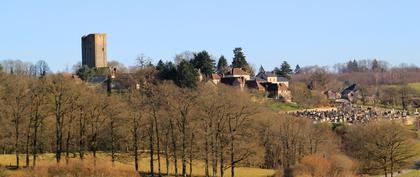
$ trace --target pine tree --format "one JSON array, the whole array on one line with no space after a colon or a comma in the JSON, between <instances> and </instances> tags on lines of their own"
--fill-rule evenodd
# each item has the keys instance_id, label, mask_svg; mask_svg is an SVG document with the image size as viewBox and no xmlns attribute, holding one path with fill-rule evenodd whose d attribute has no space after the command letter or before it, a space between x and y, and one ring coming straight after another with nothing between
<instances>
[{"instance_id":1,"label":"pine tree","mask_svg":"<svg viewBox=\"0 0 420 177\"><path fill-rule=\"evenodd\" d=\"M219 59L218 61L217 68L218 73L223 73L227 72L227 68L228 66L226 58L222 55Z\"/></svg>"},{"instance_id":2,"label":"pine tree","mask_svg":"<svg viewBox=\"0 0 420 177\"><path fill-rule=\"evenodd\" d=\"M374 71L374 72L379 70L380 66L379 67L379 63L375 58L372 62L372 66L371 70Z\"/></svg>"},{"instance_id":3,"label":"pine tree","mask_svg":"<svg viewBox=\"0 0 420 177\"><path fill-rule=\"evenodd\" d=\"M294 72L296 74L300 73L301 69L302 68L298 65L300 64L296 65Z\"/></svg>"},{"instance_id":4,"label":"pine tree","mask_svg":"<svg viewBox=\"0 0 420 177\"><path fill-rule=\"evenodd\" d=\"M159 61L156 67L156 68L158 72L158 77L163 80L171 80L175 81L176 80L177 72L176 66L171 62L168 62L164 63L161 61Z\"/></svg>"},{"instance_id":5,"label":"pine tree","mask_svg":"<svg viewBox=\"0 0 420 177\"><path fill-rule=\"evenodd\" d=\"M234 52L234 57L232 63L232 67L237 68L242 68L247 71L250 71L250 68L245 56L242 50L242 48L236 48L232 51Z\"/></svg>"},{"instance_id":6,"label":"pine tree","mask_svg":"<svg viewBox=\"0 0 420 177\"><path fill-rule=\"evenodd\" d=\"M198 74L196 70L194 68L192 64L185 60L184 60L180 62L177 69L176 79L176 83L179 87L188 88L193 88L197 87L197 82Z\"/></svg>"},{"instance_id":7,"label":"pine tree","mask_svg":"<svg viewBox=\"0 0 420 177\"><path fill-rule=\"evenodd\" d=\"M290 77L293 72L293 70L291 68L290 63L289 65L287 61L283 61L283 63L281 65L280 69L277 68L277 70L275 69L276 70L276 74L282 77L285 77L290 78Z\"/></svg>"},{"instance_id":8,"label":"pine tree","mask_svg":"<svg viewBox=\"0 0 420 177\"><path fill-rule=\"evenodd\" d=\"M196 54L194 54L194 58L190 61L194 68L198 69L204 74L210 74L214 73L215 67L215 61L212 59L211 58L207 51L204 50Z\"/></svg>"}]
</instances>

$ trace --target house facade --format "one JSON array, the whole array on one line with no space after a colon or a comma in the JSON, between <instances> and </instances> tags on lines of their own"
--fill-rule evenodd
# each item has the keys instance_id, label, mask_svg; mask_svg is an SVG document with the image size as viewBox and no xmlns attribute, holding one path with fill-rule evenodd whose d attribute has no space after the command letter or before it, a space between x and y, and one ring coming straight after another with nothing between
<instances>
[{"instance_id":1,"label":"house facade","mask_svg":"<svg viewBox=\"0 0 420 177\"><path fill-rule=\"evenodd\" d=\"M231 68L225 75L221 75L220 82L227 85L240 87L242 89L246 88L263 94L268 97L286 102L290 102L292 97L289 88L289 81L283 77L279 77L272 72L267 72L263 71L257 74L255 77L251 78L250 74L240 68ZM214 81L215 84L219 83L217 80L218 77L212 74L209 78Z\"/></svg>"}]
</instances>

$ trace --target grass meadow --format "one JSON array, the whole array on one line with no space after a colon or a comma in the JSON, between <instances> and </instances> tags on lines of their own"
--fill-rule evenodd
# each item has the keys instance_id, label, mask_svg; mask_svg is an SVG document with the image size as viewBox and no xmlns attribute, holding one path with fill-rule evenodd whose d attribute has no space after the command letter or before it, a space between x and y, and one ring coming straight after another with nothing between
<instances>
[{"instance_id":1,"label":"grass meadow","mask_svg":"<svg viewBox=\"0 0 420 177\"><path fill-rule=\"evenodd\" d=\"M70 158L67 164L64 157L60 163L61 164L57 164L53 154L46 154L39 156L36 168L22 168L18 170L6 170L5 166L14 165L15 163L15 155L0 155L0 177L27 177L32 176L47 177L71 177L75 176L79 177L89 176L94 177L98 176L103 177L119 176L123 177L127 176L140 176L134 169L134 163L131 157L127 154L118 154L117 162L113 166L111 162L111 158L109 154L100 153L97 158L96 167L94 164L93 159L90 155L84 160L82 161L77 158ZM267 177L272 176L276 170L254 168L238 167L235 171L236 176L241 177ZM141 158L139 168L140 166L140 172L144 177L150 170L149 159L146 155ZM193 176L204 176L204 164L200 161L193 161ZM162 174L166 172L165 158L161 158L161 168ZM174 173L173 161L171 162L169 170L171 175ZM230 168L225 171L225 176L230 177ZM178 173L182 171L180 161L178 161ZM25 165L25 159L22 155L20 164ZM155 174L158 170L157 161L155 161ZM189 169L187 164L187 171L189 174Z\"/></svg>"}]
</instances>

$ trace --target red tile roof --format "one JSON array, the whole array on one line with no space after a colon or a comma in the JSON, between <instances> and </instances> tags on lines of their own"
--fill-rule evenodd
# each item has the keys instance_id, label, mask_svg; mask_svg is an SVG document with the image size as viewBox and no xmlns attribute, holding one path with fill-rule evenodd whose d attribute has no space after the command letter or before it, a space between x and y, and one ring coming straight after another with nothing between
<instances>
[{"instance_id":1,"label":"red tile roof","mask_svg":"<svg viewBox=\"0 0 420 177\"><path fill-rule=\"evenodd\" d=\"M231 71L228 72L229 75L250 75L248 73L241 68L232 68Z\"/></svg>"}]
</instances>

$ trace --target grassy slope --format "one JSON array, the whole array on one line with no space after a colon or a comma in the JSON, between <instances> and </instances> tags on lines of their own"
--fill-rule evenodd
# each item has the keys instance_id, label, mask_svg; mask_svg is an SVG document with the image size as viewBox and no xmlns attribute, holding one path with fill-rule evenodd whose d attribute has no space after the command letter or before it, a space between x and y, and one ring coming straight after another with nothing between
<instances>
[{"instance_id":1,"label":"grassy slope","mask_svg":"<svg viewBox=\"0 0 420 177\"><path fill-rule=\"evenodd\" d=\"M420 92L420 82L416 82L418 83L412 83L408 84L409 86L415 89Z\"/></svg>"},{"instance_id":2,"label":"grassy slope","mask_svg":"<svg viewBox=\"0 0 420 177\"><path fill-rule=\"evenodd\" d=\"M417 171L412 171L402 175L398 176L399 177L420 177L420 170L415 170Z\"/></svg>"},{"instance_id":3,"label":"grassy slope","mask_svg":"<svg viewBox=\"0 0 420 177\"><path fill-rule=\"evenodd\" d=\"M256 168L251 168L239 167L235 169L236 176L245 177L266 177L271 176L276 172L273 170L262 169ZM134 163L130 157L126 155L119 155L118 161L114 168L121 170L134 170ZM54 154L47 154L40 156L38 163L39 167L55 164ZM10 165L15 163L15 155L0 155L0 166ZM110 156L102 153L98 155L97 164L108 166L112 168ZM204 164L200 161L195 161L193 168L193 174L197 176L203 176L204 172ZM146 155L140 159L140 171L145 172L150 172L149 159ZM161 165L162 172L166 172L165 160L163 157L161 160L162 167ZM174 173L173 162L171 162L169 170L170 170L170 173ZM21 171L8 171L7 174L17 174L21 173ZM178 161L178 172L181 173L181 163L182 162ZM230 177L230 168L225 171L226 176ZM24 165L24 155L20 158L22 159L21 164ZM157 161L155 161L155 172L157 172ZM63 159L61 164L65 164L65 160ZM189 172L189 169L187 165L187 172ZM88 161L92 158L88 157ZM76 158L72 160L77 160Z\"/></svg>"}]
</instances>

